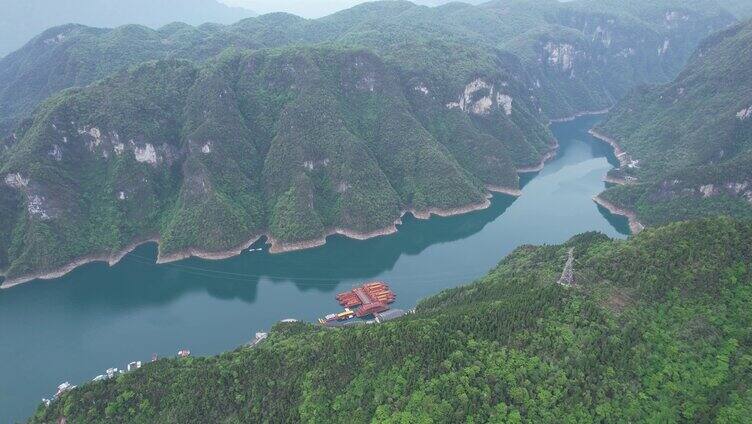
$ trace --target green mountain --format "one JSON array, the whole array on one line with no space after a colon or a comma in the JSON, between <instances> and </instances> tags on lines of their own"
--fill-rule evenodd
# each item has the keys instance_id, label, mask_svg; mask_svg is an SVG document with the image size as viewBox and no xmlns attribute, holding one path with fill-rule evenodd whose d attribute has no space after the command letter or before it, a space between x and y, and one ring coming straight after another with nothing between
<instances>
[{"instance_id":1,"label":"green mountain","mask_svg":"<svg viewBox=\"0 0 752 424\"><path fill-rule=\"evenodd\" d=\"M73 22L98 27L109 27L135 23L155 28L177 21L196 25L206 22L213 22L223 24L229 24L254 15L250 10L236 7L229 7L218 1L212 0L26 0L22 1L12 0L0 0L0 10L4 12L0 16L0 57L5 55L21 47L33 37L48 28Z\"/></svg>"},{"instance_id":2,"label":"green mountain","mask_svg":"<svg viewBox=\"0 0 752 424\"><path fill-rule=\"evenodd\" d=\"M9 204L3 243L6 247L9 278L55 269L86 255L109 256L137 240L159 237L162 260L193 252L220 252L246 244L263 233L268 233L276 250L320 243L324 235L336 230L356 237L392 229L404 208L420 214L443 213L487 204L485 187L516 189L515 164L527 165L541 157L551 143L546 129L535 121L524 99L509 107L496 97L501 84L489 78L475 82L491 101L469 114L457 108L447 108L432 96L413 89L417 109L407 100L397 72L370 52L344 49L287 48L249 53L228 53L200 68L186 61L171 60L147 63L85 88L66 91L46 102L5 153L2 169Z\"/></svg>"},{"instance_id":3,"label":"green mountain","mask_svg":"<svg viewBox=\"0 0 752 424\"><path fill-rule=\"evenodd\" d=\"M86 85L115 71L147 60L173 58L204 61L230 46L251 49L329 42L370 49L409 72L420 69L442 72L441 78L458 90L503 52L508 54L501 59L508 66L523 66L533 80L526 82L540 100L542 109L553 116L567 116L585 106L603 108L636 84L669 81L681 68L701 38L734 22L734 17L711 0L688 2L673 0L631 2L627 5L615 1L589 0L561 3L554 0L511 0L491 2L478 6L456 3L430 8L405 1L385 1L368 3L316 20L308 20L287 14L276 13L248 19L229 26L208 24L195 27L182 24L171 24L156 30L132 25L110 29L69 25L48 29L19 50L0 60L0 134L7 134L42 101L52 94L69 87ZM454 59L459 63L443 63Z\"/></svg>"},{"instance_id":4,"label":"green mountain","mask_svg":"<svg viewBox=\"0 0 752 424\"><path fill-rule=\"evenodd\" d=\"M619 104L597 130L615 140L639 164L616 171L613 177L630 179L630 184L607 190L601 197L623 208L635 211L639 220L647 225L717 214L726 214L741 217L752 216L752 121L752 36L752 20L711 36L701 44L684 71L671 84L642 88Z\"/></svg>"},{"instance_id":5,"label":"green mountain","mask_svg":"<svg viewBox=\"0 0 752 424\"><path fill-rule=\"evenodd\" d=\"M0 145L0 268L9 284L45 274L60 274L79 262L95 259L113 262L133 243L159 239L161 261L193 255L220 257L235 253L263 233L270 237L275 251L317 245L334 231L358 238L394 231L394 222L408 209L420 216L455 213L486 206L488 190L516 192L518 170L535 169L550 152L552 139L545 125L552 119L607 107L637 84L666 81L673 76L702 36L733 23L732 15L710 1L617 2L516 0L474 6L454 3L432 9L403 1L372 2L314 21L279 13L248 19L230 26L173 24L154 31L137 25L102 30L75 25L50 29L0 62L0 107L6 129L14 128Z\"/></svg>"},{"instance_id":6,"label":"green mountain","mask_svg":"<svg viewBox=\"0 0 752 424\"><path fill-rule=\"evenodd\" d=\"M752 260L752 223L719 218L650 229L626 241L614 241L595 233L578 235L563 245L519 248L482 279L470 285L443 292L420 303L415 313L388 323L333 330L302 323L279 323L263 343L209 358L163 359L107 381L89 383L65 393L48 407L41 405L30 422L106 423L175 422L538 422L745 422L752 412L752 315L748 306L752 300L749 264ZM573 256L574 286L556 284L570 252Z\"/></svg>"}]
</instances>

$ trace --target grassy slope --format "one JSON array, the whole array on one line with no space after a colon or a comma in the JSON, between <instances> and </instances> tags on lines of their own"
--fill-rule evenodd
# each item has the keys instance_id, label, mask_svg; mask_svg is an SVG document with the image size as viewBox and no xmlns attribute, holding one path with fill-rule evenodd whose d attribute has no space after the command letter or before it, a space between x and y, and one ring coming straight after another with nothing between
<instances>
[{"instance_id":1,"label":"grassy slope","mask_svg":"<svg viewBox=\"0 0 752 424\"><path fill-rule=\"evenodd\" d=\"M594 233L580 235L561 246L521 247L477 283L443 292L420 303L416 314L387 324L331 331L304 324L278 324L265 344L208 358L164 359L111 381L87 384L67 394L47 408L41 406L31 422L52 422L65 415L69 422L370 422L592 422L698 421L733 423L751 414L752 386L752 316L747 306L752 300L750 269L752 224L722 218L678 224L646 231L628 241L613 241ZM569 248L574 247L576 288L564 288L555 284Z\"/></svg>"}]
</instances>

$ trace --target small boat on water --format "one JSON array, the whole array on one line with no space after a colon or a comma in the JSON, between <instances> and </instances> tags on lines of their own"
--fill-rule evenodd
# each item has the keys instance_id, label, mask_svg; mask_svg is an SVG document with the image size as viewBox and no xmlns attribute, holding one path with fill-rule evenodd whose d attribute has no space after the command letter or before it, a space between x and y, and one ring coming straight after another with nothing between
<instances>
[{"instance_id":1,"label":"small boat on water","mask_svg":"<svg viewBox=\"0 0 752 424\"><path fill-rule=\"evenodd\" d=\"M338 313L334 313L326 315L323 319L319 319L320 324L324 324L330 322L341 321L345 321L351 319L355 316L355 312L347 308L342 312Z\"/></svg>"}]
</instances>

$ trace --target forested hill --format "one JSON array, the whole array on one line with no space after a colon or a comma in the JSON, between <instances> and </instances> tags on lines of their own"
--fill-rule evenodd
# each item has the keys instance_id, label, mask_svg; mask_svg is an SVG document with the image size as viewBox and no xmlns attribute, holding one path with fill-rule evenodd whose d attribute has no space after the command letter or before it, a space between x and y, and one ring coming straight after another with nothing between
<instances>
[{"instance_id":1,"label":"forested hill","mask_svg":"<svg viewBox=\"0 0 752 424\"><path fill-rule=\"evenodd\" d=\"M29 124L17 133L19 141L8 149L2 168L7 219L2 222L0 265L7 264L10 279L58 267L89 254L107 254L125 248L131 241L159 235L161 259L194 250L214 252L237 248L262 234L269 234L275 251L317 242L334 229L357 237L392 230L402 211L410 208L417 214L444 213L487 205L487 189L518 189L516 167L535 165L553 142L547 128L535 118L534 107L520 93L518 83L511 79L479 78L472 83L478 99L468 99L467 108L446 108L425 82L415 80L415 89L404 93L397 71L367 51L323 48L288 48L250 53L228 53L201 68L177 59L147 63L88 87L67 91L47 102Z\"/></svg>"},{"instance_id":2,"label":"forested hill","mask_svg":"<svg viewBox=\"0 0 752 424\"><path fill-rule=\"evenodd\" d=\"M40 406L31 423L54 423L65 417L68 423L211 422L519 422L542 423L578 422L693 422L744 423L752 414L752 286L752 223L722 218L680 223L645 231L626 241L614 241L594 232L577 236L562 246L520 247L485 277L471 285L445 291L420 303L415 314L388 323L328 331L305 323L279 323L264 343L208 358L163 359L109 381L89 383L66 393L48 407ZM565 287L556 283L571 248L574 256L574 287Z\"/></svg>"},{"instance_id":3,"label":"forested hill","mask_svg":"<svg viewBox=\"0 0 752 424\"><path fill-rule=\"evenodd\" d=\"M649 225L721 213L744 217L752 216L752 71L752 20L710 37L702 43L684 71L670 84L640 89L617 106L599 128L600 132L615 139L632 158L639 161L636 167L622 169L616 176L637 178L630 184L609 190L601 196L625 208L634 210L642 222Z\"/></svg>"},{"instance_id":4,"label":"forested hill","mask_svg":"<svg viewBox=\"0 0 752 424\"><path fill-rule=\"evenodd\" d=\"M190 254L223 258L266 233L278 250L319 244L333 231L360 238L391 231L403 210L413 210L420 216L455 213L485 206L489 190L513 192L518 188L516 170L535 169L550 150L553 139L545 126L550 119L606 108L636 84L666 81L676 74L702 36L734 23L732 15L712 1L593 1L513 0L475 6L454 3L432 9L402 1L370 2L314 21L285 14L264 15L228 26L172 24L157 30L131 25L108 30L72 25L50 29L0 62L0 114L10 132L0 146L0 273L7 275L6 285L43 275L56 275L88 259L115 261L125 248L146 240L160 240L160 259L176 259Z\"/></svg>"},{"instance_id":5,"label":"forested hill","mask_svg":"<svg viewBox=\"0 0 752 424\"><path fill-rule=\"evenodd\" d=\"M580 0L564 3L553 0L527 0L495 1L478 6L457 3L431 8L397 0L366 3L320 19L310 20L283 13L270 14L244 20L229 26L207 24L196 27L177 23L154 30L142 26L128 25L112 29L93 28L79 25L66 25L46 30L19 50L0 60L0 137L10 132L21 118L28 116L39 102L61 89L88 84L117 70L151 59L178 58L202 61L231 46L254 49L296 44L334 42L352 47L366 47L394 62L408 74L445 72L435 76L435 84L449 84L455 95L498 56L511 67L520 61L533 76L529 89L540 99L543 111L553 117L564 116L588 108L604 108L637 83L668 81L676 75L699 41L705 36L734 22L734 16L711 0L680 1L674 0L624 2L613 0ZM448 59L459 63L444 63Z\"/></svg>"}]
</instances>

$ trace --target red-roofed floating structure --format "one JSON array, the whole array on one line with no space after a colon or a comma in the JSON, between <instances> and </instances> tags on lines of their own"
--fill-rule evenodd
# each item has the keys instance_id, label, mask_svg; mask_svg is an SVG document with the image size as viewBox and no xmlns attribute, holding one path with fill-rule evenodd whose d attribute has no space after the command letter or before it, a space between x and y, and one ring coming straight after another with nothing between
<instances>
[{"instance_id":1,"label":"red-roofed floating structure","mask_svg":"<svg viewBox=\"0 0 752 424\"><path fill-rule=\"evenodd\" d=\"M340 304L346 308L351 308L358 307L355 312L356 317L364 317L389 310L389 304L395 301L396 296L385 282L377 281L364 284L349 291L337 294L336 298Z\"/></svg>"}]
</instances>

